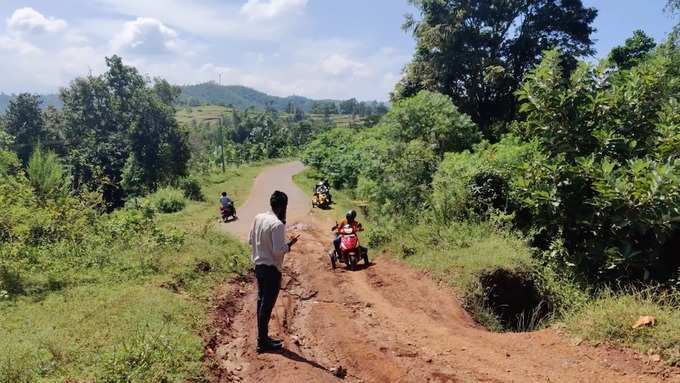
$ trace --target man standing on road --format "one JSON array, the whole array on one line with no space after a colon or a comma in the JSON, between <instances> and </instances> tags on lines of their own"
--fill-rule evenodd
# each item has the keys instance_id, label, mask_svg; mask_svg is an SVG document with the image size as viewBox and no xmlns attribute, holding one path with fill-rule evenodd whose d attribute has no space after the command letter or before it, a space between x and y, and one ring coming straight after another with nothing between
<instances>
[{"instance_id":1,"label":"man standing on road","mask_svg":"<svg viewBox=\"0 0 680 383\"><path fill-rule=\"evenodd\" d=\"M270 199L271 211L257 215L254 220L249 237L249 242L252 247L252 260L255 265L255 271L258 287L257 310L258 340L257 353L280 350L284 347L282 341L270 338L268 334L268 326L272 311L279 293L281 281L281 272L284 256L298 240L299 236L286 242L285 224L288 199L287 194L275 190Z\"/></svg>"}]
</instances>

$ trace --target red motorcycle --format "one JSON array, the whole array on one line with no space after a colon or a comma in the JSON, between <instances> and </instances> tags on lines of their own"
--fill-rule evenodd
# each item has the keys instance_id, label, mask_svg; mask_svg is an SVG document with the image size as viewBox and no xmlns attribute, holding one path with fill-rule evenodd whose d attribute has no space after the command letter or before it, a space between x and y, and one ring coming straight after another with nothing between
<instances>
[{"instance_id":1,"label":"red motorcycle","mask_svg":"<svg viewBox=\"0 0 680 383\"><path fill-rule=\"evenodd\" d=\"M231 203L226 207L222 206L220 208L222 220L226 223L230 221L230 216L232 221L237 219L236 212L236 211L233 203Z\"/></svg>"},{"instance_id":2,"label":"red motorcycle","mask_svg":"<svg viewBox=\"0 0 680 383\"><path fill-rule=\"evenodd\" d=\"M348 224L342 227L339 232L340 240L340 255L334 248L330 253L331 267L335 269L338 261L346 264L350 270L354 271L359 261L363 259L365 265L369 265L368 250L364 247L360 245L357 232L364 230L360 228L357 230Z\"/></svg>"}]
</instances>

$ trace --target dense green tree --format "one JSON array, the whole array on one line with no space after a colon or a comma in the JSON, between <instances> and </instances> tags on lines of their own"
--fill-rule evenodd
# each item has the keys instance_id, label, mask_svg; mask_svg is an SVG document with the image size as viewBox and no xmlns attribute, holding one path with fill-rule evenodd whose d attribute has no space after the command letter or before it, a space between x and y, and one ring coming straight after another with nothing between
<instances>
[{"instance_id":1,"label":"dense green tree","mask_svg":"<svg viewBox=\"0 0 680 383\"><path fill-rule=\"evenodd\" d=\"M352 115L357 114L357 109L359 104L357 100L353 98L348 100L340 102L340 112L343 114Z\"/></svg>"},{"instance_id":2,"label":"dense green tree","mask_svg":"<svg viewBox=\"0 0 680 383\"><path fill-rule=\"evenodd\" d=\"M48 106L42 113L43 118L46 131L46 139L42 144L44 148L54 152L60 156L66 156L67 151L64 133L64 124L63 113L58 109L52 106Z\"/></svg>"},{"instance_id":3,"label":"dense green tree","mask_svg":"<svg viewBox=\"0 0 680 383\"><path fill-rule=\"evenodd\" d=\"M9 106L4 119L6 132L13 137L12 149L23 163L27 164L35 146L42 142L47 138L47 134L41 112L41 102L39 96L26 93L21 93L9 102Z\"/></svg>"},{"instance_id":4,"label":"dense green tree","mask_svg":"<svg viewBox=\"0 0 680 383\"><path fill-rule=\"evenodd\" d=\"M311 112L317 114L329 115L338 114L338 107L335 101L319 101L314 103L312 107Z\"/></svg>"},{"instance_id":5,"label":"dense green tree","mask_svg":"<svg viewBox=\"0 0 680 383\"><path fill-rule=\"evenodd\" d=\"M162 102L169 106L172 106L176 104L182 92L181 87L173 85L167 82L167 80L160 78L155 78L154 81L153 90Z\"/></svg>"},{"instance_id":6,"label":"dense green tree","mask_svg":"<svg viewBox=\"0 0 680 383\"><path fill-rule=\"evenodd\" d=\"M470 117L460 112L453 103L450 97L441 94L428 91L421 91L412 97L397 101L392 108L380 122L386 126L388 134L397 141L406 142L417 139L427 142L440 157L447 151L460 151L468 149L482 138L477 126L471 121Z\"/></svg>"},{"instance_id":7,"label":"dense green tree","mask_svg":"<svg viewBox=\"0 0 680 383\"><path fill-rule=\"evenodd\" d=\"M151 191L174 178L184 176L189 155L186 135L180 131L174 116L174 110L156 93L156 89L148 87L144 79L135 68L124 65L120 57L115 56L106 59L109 70L102 75L76 79L60 93L63 103L64 135L68 152L67 158L73 175L74 185L78 188L100 189L106 202L112 207L121 205L127 193Z\"/></svg>"},{"instance_id":8,"label":"dense green tree","mask_svg":"<svg viewBox=\"0 0 680 383\"><path fill-rule=\"evenodd\" d=\"M187 136L185 132L180 130L174 116L174 110L162 100L151 93L141 92L137 98L137 115L129 130L130 150L122 180L125 187L138 191L154 191L160 186L169 184L175 179L187 175L187 166L190 156Z\"/></svg>"},{"instance_id":9,"label":"dense green tree","mask_svg":"<svg viewBox=\"0 0 680 383\"><path fill-rule=\"evenodd\" d=\"M626 40L623 46L618 46L612 49L609 55L609 60L620 68L623 69L629 69L641 62L656 46L654 39L640 30L636 30L631 38Z\"/></svg>"},{"instance_id":10,"label":"dense green tree","mask_svg":"<svg viewBox=\"0 0 680 383\"><path fill-rule=\"evenodd\" d=\"M417 48L412 62L405 68L405 72L393 95L394 100L414 95L421 89L437 91L450 96L458 106L480 126L487 137L494 138L493 124L511 121L517 108L514 94L526 72L539 62L543 51L557 47L569 57L573 58L593 53L591 34L594 30L591 25L597 14L596 9L584 7L581 0L497 0L481 1L459 0L409 0L420 12L419 20L412 16L407 17L404 28L413 32L417 42Z\"/></svg>"}]
</instances>

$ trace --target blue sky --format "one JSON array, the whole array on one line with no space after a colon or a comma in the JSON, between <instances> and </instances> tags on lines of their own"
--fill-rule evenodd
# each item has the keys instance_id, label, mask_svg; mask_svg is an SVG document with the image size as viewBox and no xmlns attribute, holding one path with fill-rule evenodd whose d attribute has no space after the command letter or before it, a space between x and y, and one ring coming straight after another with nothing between
<instances>
[{"instance_id":1,"label":"blue sky","mask_svg":"<svg viewBox=\"0 0 680 383\"><path fill-rule=\"evenodd\" d=\"M404 14L412 11L405 0L116 0L54 0L32 1L3 0L0 5L0 91L7 93L24 91L53 92L77 76L104 71L104 57L116 53L151 77L160 76L180 85L222 79L222 83L245 85L280 96L295 94L318 98L356 98L385 100L413 51L415 41L400 29ZM614 46L619 44L636 29L642 29L657 39L663 39L675 23L663 10L665 0L584 0L585 5L601 10L595 24L598 55L603 56Z\"/></svg>"}]
</instances>

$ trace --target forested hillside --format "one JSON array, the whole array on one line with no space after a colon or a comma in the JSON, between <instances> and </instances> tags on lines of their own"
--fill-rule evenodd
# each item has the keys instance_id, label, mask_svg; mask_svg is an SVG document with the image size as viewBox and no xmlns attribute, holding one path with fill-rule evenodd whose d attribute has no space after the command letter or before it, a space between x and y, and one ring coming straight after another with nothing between
<instances>
[{"instance_id":1,"label":"forested hillside","mask_svg":"<svg viewBox=\"0 0 680 383\"><path fill-rule=\"evenodd\" d=\"M206 104L229 106L238 109L255 108L263 110L274 110L280 112L294 113L299 110L305 113L355 114L364 116L383 112L386 108L385 104L373 101L369 102L360 102L354 99L346 100L315 100L300 96L277 97L243 86L224 86L211 82L200 84L182 86L178 102L182 105L196 106Z\"/></svg>"}]
</instances>

